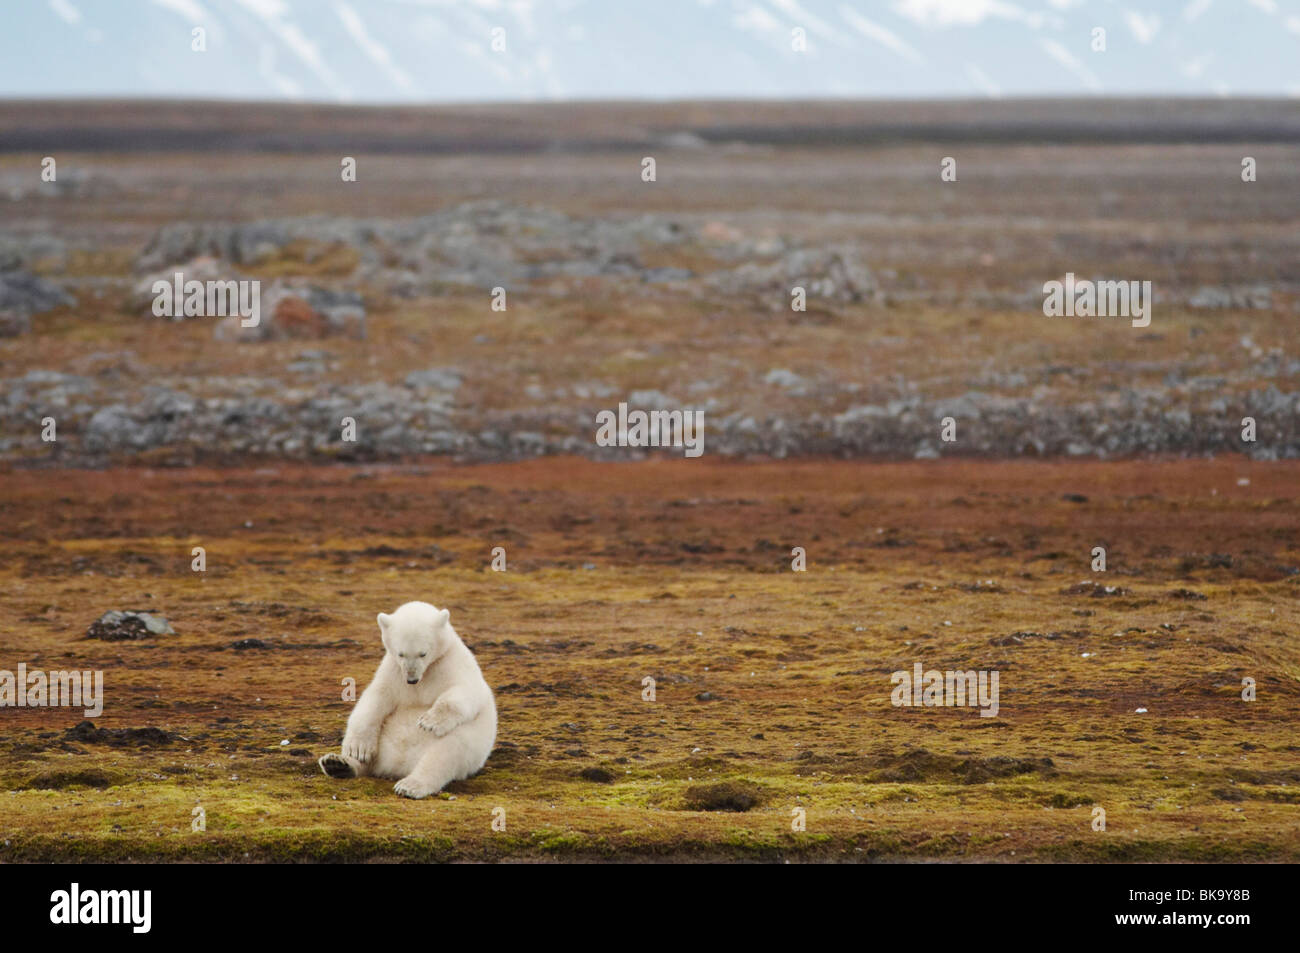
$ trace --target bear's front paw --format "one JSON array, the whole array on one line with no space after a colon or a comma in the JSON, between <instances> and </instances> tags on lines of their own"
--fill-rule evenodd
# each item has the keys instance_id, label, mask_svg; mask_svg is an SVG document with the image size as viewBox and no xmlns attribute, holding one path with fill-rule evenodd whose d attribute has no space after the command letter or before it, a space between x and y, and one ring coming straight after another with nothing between
<instances>
[{"instance_id":1,"label":"bear's front paw","mask_svg":"<svg viewBox=\"0 0 1300 953\"><path fill-rule=\"evenodd\" d=\"M369 737L353 736L344 738L341 751L345 757L350 757L361 763L369 763L375 755L377 746L377 739Z\"/></svg>"},{"instance_id":2,"label":"bear's front paw","mask_svg":"<svg viewBox=\"0 0 1300 953\"><path fill-rule=\"evenodd\" d=\"M443 714L430 710L421 715L417 723L421 729L431 732L437 737L443 737L455 727L454 719Z\"/></svg>"},{"instance_id":3,"label":"bear's front paw","mask_svg":"<svg viewBox=\"0 0 1300 953\"><path fill-rule=\"evenodd\" d=\"M394 792L400 796L415 799L422 799L434 793L433 788L426 783L419 781L408 776L397 782L394 787Z\"/></svg>"}]
</instances>

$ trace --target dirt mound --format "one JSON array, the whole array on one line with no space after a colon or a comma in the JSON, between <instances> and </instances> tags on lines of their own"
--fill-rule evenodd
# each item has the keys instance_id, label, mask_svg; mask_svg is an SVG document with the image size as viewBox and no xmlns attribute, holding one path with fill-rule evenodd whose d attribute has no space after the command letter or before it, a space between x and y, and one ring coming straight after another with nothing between
<instances>
[{"instance_id":1,"label":"dirt mound","mask_svg":"<svg viewBox=\"0 0 1300 953\"><path fill-rule=\"evenodd\" d=\"M697 785L687 788L682 797L687 809L697 811L718 811L745 812L764 802L764 791L756 785L743 781L728 781L707 785Z\"/></svg>"},{"instance_id":2,"label":"dirt mound","mask_svg":"<svg viewBox=\"0 0 1300 953\"><path fill-rule=\"evenodd\" d=\"M103 744L115 747L128 747L159 746L171 744L175 739L172 733L156 727L148 727L115 729L99 728L90 720L84 720L66 731L66 737L71 740L94 744Z\"/></svg>"}]
</instances>

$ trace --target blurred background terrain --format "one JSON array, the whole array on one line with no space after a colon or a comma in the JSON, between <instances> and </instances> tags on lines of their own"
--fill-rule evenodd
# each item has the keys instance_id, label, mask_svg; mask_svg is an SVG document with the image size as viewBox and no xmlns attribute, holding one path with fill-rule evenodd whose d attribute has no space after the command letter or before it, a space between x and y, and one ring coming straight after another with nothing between
<instances>
[{"instance_id":1,"label":"blurred background terrain","mask_svg":"<svg viewBox=\"0 0 1300 953\"><path fill-rule=\"evenodd\" d=\"M1300 452L1297 325L1300 110L1289 102L1027 102L1023 103L562 105L369 109L294 105L15 103L0 107L0 141L20 150L0 154L0 305L9 337L0 340L0 456L24 464L231 461L261 454L304 459L394 459L429 452L482 461L602 451L591 441L595 412L618 404L705 409L708 451L727 455L1082 456L1239 451L1270 459ZM155 319L151 283L179 271L201 279L258 278L270 302L289 295L307 306L267 320L257 340L240 342L218 318ZM1151 280L1155 299L1151 326L1133 329L1124 318L1044 318L1042 284L1070 272L1096 280ZM959 421L959 440L940 447L937 422L947 415ZM42 443L37 422L49 413L59 420L59 444ZM41 182L39 159L57 152L59 180ZM341 417L363 420L354 443L341 440ZM1242 417L1256 417L1260 440L1241 442ZM357 159L357 182L342 181L342 156ZM791 311L792 287L807 289L807 311ZM957 182L939 181L945 156L956 159ZM656 158L657 182L641 181L643 157ZM1245 156L1256 161L1258 181L1241 180ZM492 288L505 289L506 310L492 310Z\"/></svg>"}]
</instances>

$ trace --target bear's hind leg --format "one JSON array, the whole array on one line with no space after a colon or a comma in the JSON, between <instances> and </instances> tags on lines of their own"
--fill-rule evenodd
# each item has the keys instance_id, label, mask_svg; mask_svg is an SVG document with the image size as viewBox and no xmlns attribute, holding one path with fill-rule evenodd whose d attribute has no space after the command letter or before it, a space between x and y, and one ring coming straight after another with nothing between
<instances>
[{"instance_id":1,"label":"bear's hind leg","mask_svg":"<svg viewBox=\"0 0 1300 953\"><path fill-rule=\"evenodd\" d=\"M420 799L436 793L457 777L458 750L455 746L440 739L422 754L415 767L407 776L398 781L394 788L395 793L404 797Z\"/></svg>"},{"instance_id":2,"label":"bear's hind leg","mask_svg":"<svg viewBox=\"0 0 1300 953\"><path fill-rule=\"evenodd\" d=\"M324 773L331 778L340 779L350 779L365 776L368 772L366 766L354 759L341 754L332 752L321 757L318 763Z\"/></svg>"}]
</instances>

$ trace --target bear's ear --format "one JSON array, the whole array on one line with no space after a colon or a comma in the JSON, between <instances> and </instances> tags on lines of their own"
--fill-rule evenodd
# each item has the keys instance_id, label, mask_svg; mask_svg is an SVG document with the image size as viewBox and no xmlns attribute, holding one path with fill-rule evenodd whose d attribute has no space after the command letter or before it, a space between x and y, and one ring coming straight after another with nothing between
<instances>
[{"instance_id":1,"label":"bear's ear","mask_svg":"<svg viewBox=\"0 0 1300 953\"><path fill-rule=\"evenodd\" d=\"M438 611L435 621L435 624L439 627L445 626L449 620L449 610L443 609Z\"/></svg>"},{"instance_id":2,"label":"bear's ear","mask_svg":"<svg viewBox=\"0 0 1300 953\"><path fill-rule=\"evenodd\" d=\"M377 616L377 622L382 634L386 634L391 623L391 617L381 611Z\"/></svg>"}]
</instances>

